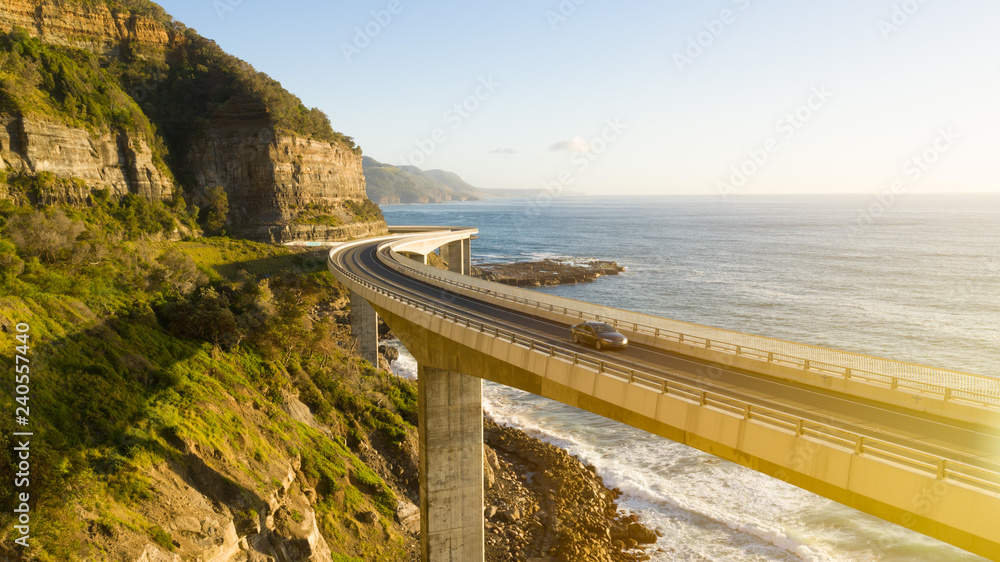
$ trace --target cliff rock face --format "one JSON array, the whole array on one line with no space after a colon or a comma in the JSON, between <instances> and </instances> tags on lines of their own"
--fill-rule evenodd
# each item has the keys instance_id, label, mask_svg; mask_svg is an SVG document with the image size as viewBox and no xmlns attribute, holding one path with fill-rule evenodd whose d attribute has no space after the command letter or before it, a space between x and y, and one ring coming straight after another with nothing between
<instances>
[{"instance_id":1,"label":"cliff rock face","mask_svg":"<svg viewBox=\"0 0 1000 562\"><path fill-rule=\"evenodd\" d=\"M9 32L15 27L25 28L31 34L48 43L85 49L101 53L116 53L122 42L164 47L174 40L174 32L166 30L156 22L146 17L113 11L103 4L95 4L87 6L49 0L4 0L0 13L0 31Z\"/></svg>"},{"instance_id":2,"label":"cliff rock face","mask_svg":"<svg viewBox=\"0 0 1000 562\"><path fill-rule=\"evenodd\" d=\"M332 240L386 233L385 221L366 213L359 217L353 211L367 200L361 158L350 140L320 141L276 127L276 118L249 88L239 91L220 106L206 105L198 115L198 132L172 148L171 172L182 181L188 201L205 209L207 191L219 186L225 190L230 210L226 230L230 234L262 241ZM91 188L108 189L114 195L133 193L152 199L168 199L176 190L169 177L154 166L150 147L136 136L112 130L95 133L59 124L57 117L43 120L31 115L0 114L0 170L29 173L49 172L63 180L60 194L44 194L43 202L86 202ZM173 59L185 60L192 53L184 50L203 41L185 34L183 24L169 22L156 6L136 4L147 17L94 2L47 0L4 0L0 5L0 33L19 27L46 43L90 50L105 57L116 58L125 46L142 46L149 57L169 66ZM190 127L191 118L178 122L156 123L162 131L171 126ZM186 92L195 99L206 92ZM142 109L149 115L158 114L147 106ZM253 69L245 64L235 74Z\"/></svg>"},{"instance_id":3,"label":"cliff rock face","mask_svg":"<svg viewBox=\"0 0 1000 562\"><path fill-rule=\"evenodd\" d=\"M231 100L219 112L206 133L192 143L187 162L201 191L195 198L196 204L206 189L218 186L225 188L229 203L229 223L237 235L258 240L273 241L341 239L385 232L384 222L354 222L337 226L295 223L300 216L326 213L335 216L345 212L344 202L366 199L361 156L339 144L308 139L273 129L265 107L250 100Z\"/></svg>"},{"instance_id":4,"label":"cliff rock face","mask_svg":"<svg viewBox=\"0 0 1000 562\"><path fill-rule=\"evenodd\" d=\"M165 200L172 196L174 188L172 181L154 165L150 148L144 140L123 132L111 132L91 133L83 129L69 127L58 123L18 116L0 115L0 166L19 172L31 173L48 172L60 178L84 180L85 185L67 189L64 193L45 194L54 202L82 203L86 201L91 188L108 189L111 194L118 196L132 193L151 200Z\"/></svg>"},{"instance_id":5,"label":"cliff rock face","mask_svg":"<svg viewBox=\"0 0 1000 562\"><path fill-rule=\"evenodd\" d=\"M284 460L272 463L275 468L284 468L283 473L271 472L272 482L281 484L266 498L256 497L239 483L240 476L226 474L231 467L189 443L183 443L186 469L177 464L165 463L150 470L153 487L170 500L147 505L147 516L162 521L178 553L169 553L141 533L131 533L121 529L115 536L101 537L102 547L113 554L116 559L155 562L180 562L184 560L209 560L217 562L273 561L290 562L326 562L332 560L331 549L322 534L312 502L316 499L316 492L303 478L300 458L288 459L290 465L280 466Z\"/></svg>"}]
</instances>

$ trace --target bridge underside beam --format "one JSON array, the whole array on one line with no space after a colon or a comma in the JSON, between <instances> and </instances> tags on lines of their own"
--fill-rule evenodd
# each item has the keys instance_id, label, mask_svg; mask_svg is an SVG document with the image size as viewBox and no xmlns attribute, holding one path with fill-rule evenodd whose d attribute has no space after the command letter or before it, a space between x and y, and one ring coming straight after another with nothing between
<instances>
[{"instance_id":1,"label":"bridge underside beam","mask_svg":"<svg viewBox=\"0 0 1000 562\"><path fill-rule=\"evenodd\" d=\"M418 370L418 388L421 536L421 560L426 561L476 562L484 560L482 379L455 372L419 365Z\"/></svg>"},{"instance_id":2,"label":"bridge underside beam","mask_svg":"<svg viewBox=\"0 0 1000 562\"><path fill-rule=\"evenodd\" d=\"M350 301L351 307L351 331L358 344L358 350L362 358L366 360L374 366L378 367L378 314L366 299L351 291Z\"/></svg>"}]
</instances>

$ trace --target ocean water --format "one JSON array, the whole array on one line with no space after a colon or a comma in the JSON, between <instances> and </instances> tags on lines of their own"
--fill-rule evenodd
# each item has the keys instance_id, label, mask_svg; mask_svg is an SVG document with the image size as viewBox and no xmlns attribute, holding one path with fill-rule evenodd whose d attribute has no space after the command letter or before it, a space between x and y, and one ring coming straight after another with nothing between
<instances>
[{"instance_id":1,"label":"ocean water","mask_svg":"<svg viewBox=\"0 0 1000 562\"><path fill-rule=\"evenodd\" d=\"M658 197L527 199L383 207L388 224L458 225L479 227L481 236L473 243L473 262L569 257L617 260L627 271L592 283L539 289L553 294L696 323L986 375L1000 377L1000 195L909 195L886 207L872 196ZM607 484L625 492L619 504L664 533L654 550L655 560L979 560L973 555L704 453L573 408L489 382L484 390L485 408L497 420L559 446L595 466ZM416 367L405 352L396 369L411 377Z\"/></svg>"}]
</instances>

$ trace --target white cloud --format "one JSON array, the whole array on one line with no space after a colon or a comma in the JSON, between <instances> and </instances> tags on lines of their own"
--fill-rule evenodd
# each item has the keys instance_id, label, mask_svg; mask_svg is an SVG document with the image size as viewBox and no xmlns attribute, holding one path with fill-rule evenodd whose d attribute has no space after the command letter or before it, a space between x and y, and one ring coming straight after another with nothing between
<instances>
[{"instance_id":1,"label":"white cloud","mask_svg":"<svg viewBox=\"0 0 1000 562\"><path fill-rule=\"evenodd\" d=\"M591 148L588 142L576 135L574 138L567 140L557 142L550 147L550 150L557 151L563 150L579 152L590 152Z\"/></svg>"},{"instance_id":2,"label":"white cloud","mask_svg":"<svg viewBox=\"0 0 1000 562\"><path fill-rule=\"evenodd\" d=\"M511 148L498 148L493 150L489 153L494 154L515 154L517 151Z\"/></svg>"}]
</instances>

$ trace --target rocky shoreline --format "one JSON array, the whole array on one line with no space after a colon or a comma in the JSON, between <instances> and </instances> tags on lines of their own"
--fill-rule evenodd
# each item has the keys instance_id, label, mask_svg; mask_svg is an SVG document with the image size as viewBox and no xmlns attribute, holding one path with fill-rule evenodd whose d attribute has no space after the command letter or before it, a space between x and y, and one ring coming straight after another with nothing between
<instances>
[{"instance_id":1,"label":"rocky shoreline","mask_svg":"<svg viewBox=\"0 0 1000 562\"><path fill-rule=\"evenodd\" d=\"M485 263L473 267L471 273L473 277L519 287L551 286L593 281L604 275L617 275L626 269L615 261L593 260L582 262L565 259L545 259L540 261L505 263Z\"/></svg>"},{"instance_id":2,"label":"rocky shoreline","mask_svg":"<svg viewBox=\"0 0 1000 562\"><path fill-rule=\"evenodd\" d=\"M526 561L637 561L650 559L645 548L657 540L658 534L639 523L637 517L620 511L615 501L621 492L607 488L593 469L561 449L533 438L519 430L499 425L486 418L484 428L485 453L486 557L487 562Z\"/></svg>"}]
</instances>

